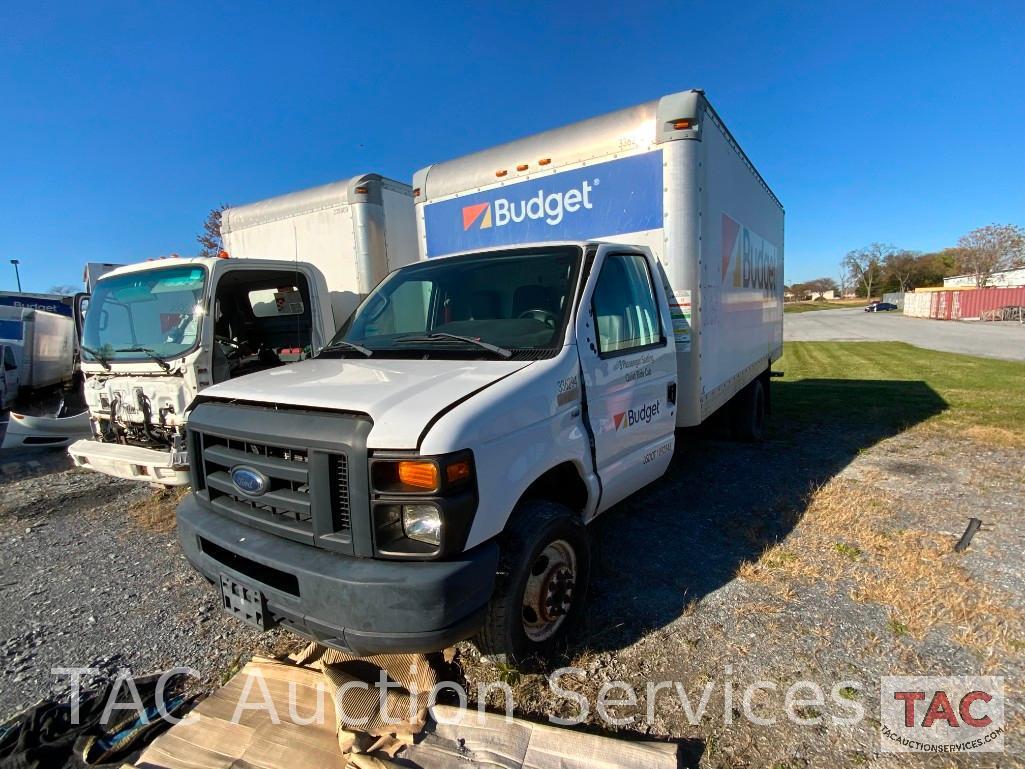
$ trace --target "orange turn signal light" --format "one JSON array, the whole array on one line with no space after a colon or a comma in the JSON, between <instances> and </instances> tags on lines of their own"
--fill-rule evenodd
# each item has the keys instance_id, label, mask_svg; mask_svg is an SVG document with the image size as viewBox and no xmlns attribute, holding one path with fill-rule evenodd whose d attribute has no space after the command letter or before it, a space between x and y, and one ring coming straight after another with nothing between
<instances>
[{"instance_id":1,"label":"orange turn signal light","mask_svg":"<svg viewBox=\"0 0 1025 769\"><path fill-rule=\"evenodd\" d=\"M674 130L683 130L690 129L693 124L691 120L687 119L682 119L674 121Z\"/></svg>"},{"instance_id":2,"label":"orange turn signal light","mask_svg":"<svg viewBox=\"0 0 1025 769\"><path fill-rule=\"evenodd\" d=\"M398 466L398 473L399 481L405 486L432 491L437 489L439 484L439 475L437 466L433 462L415 461L399 461Z\"/></svg>"},{"instance_id":3,"label":"orange turn signal light","mask_svg":"<svg viewBox=\"0 0 1025 769\"><path fill-rule=\"evenodd\" d=\"M529 168L528 164L521 164L517 165L517 171L521 171L519 172L525 171Z\"/></svg>"},{"instance_id":4,"label":"orange turn signal light","mask_svg":"<svg viewBox=\"0 0 1025 769\"><path fill-rule=\"evenodd\" d=\"M496 177L500 177L499 178L503 177L507 175L508 171L504 169L503 169L496 171Z\"/></svg>"},{"instance_id":5,"label":"orange turn signal light","mask_svg":"<svg viewBox=\"0 0 1025 769\"><path fill-rule=\"evenodd\" d=\"M550 164L551 162L551 158L543 158L538 161L538 164L542 166L546 166Z\"/></svg>"},{"instance_id":6,"label":"orange turn signal light","mask_svg":"<svg viewBox=\"0 0 1025 769\"><path fill-rule=\"evenodd\" d=\"M447 483L452 484L468 479L471 473L470 468L470 464L468 460L462 460L448 465L446 468L446 479Z\"/></svg>"}]
</instances>

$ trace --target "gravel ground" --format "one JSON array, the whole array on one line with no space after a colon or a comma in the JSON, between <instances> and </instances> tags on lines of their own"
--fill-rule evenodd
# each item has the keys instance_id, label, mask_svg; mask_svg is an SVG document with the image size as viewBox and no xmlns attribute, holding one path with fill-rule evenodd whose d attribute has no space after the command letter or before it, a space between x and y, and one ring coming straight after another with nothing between
<instances>
[{"instance_id":1,"label":"gravel ground","mask_svg":"<svg viewBox=\"0 0 1025 769\"><path fill-rule=\"evenodd\" d=\"M263 636L221 613L212 587L190 567L181 553L169 518L174 508L169 500L153 505L154 492L145 486L74 468L40 475L31 471L65 464L59 452L50 452L50 456L19 463L3 462L5 480L20 469L21 480L6 480L0 490L0 522L4 555L0 567L0 657L4 658L0 687L0 716L9 714L63 689L67 681L50 674L54 667L96 667L100 680L125 667L141 674L183 665L196 669L209 686L242 655L244 659L255 650L275 647L282 634L273 632Z\"/></svg>"},{"instance_id":2,"label":"gravel ground","mask_svg":"<svg viewBox=\"0 0 1025 769\"><path fill-rule=\"evenodd\" d=\"M899 312L865 313L862 308L852 309L836 309L784 314L784 337L786 341L902 341L927 349L1012 360L1025 360L1025 326L1016 322L944 321L906 317Z\"/></svg>"},{"instance_id":3,"label":"gravel ground","mask_svg":"<svg viewBox=\"0 0 1025 769\"><path fill-rule=\"evenodd\" d=\"M686 764L713 767L905 766L907 761L879 754L879 683L886 675L1003 675L1008 699L1007 754L993 756L913 757L920 766L1008 766L1007 757L1025 755L1022 685L1025 674L1025 577L1020 564L1025 545L1025 450L955 440L926 426L893 436L867 427L862 431L804 430L798 438L777 422L774 439L749 447L697 435L679 447L668 476L603 516L595 531L595 570L588 614L565 656L537 674L514 674L481 661L470 645L461 645L459 662L473 692L480 681L515 680L517 705L533 717L572 717L580 711L572 701L552 695L547 675L562 665L582 668L587 676L562 681L561 686L585 694L591 706L587 727L609 729L594 707L602 686L623 680L638 694L638 704L611 709L614 716L636 720L619 728L621 735L676 740ZM841 531L823 544L817 533L830 520L812 512L807 493L824 486L847 509L884 505L877 517L880 537L905 537L906 551L873 557L869 545ZM984 629L990 619L983 610L965 621L941 612L918 629L914 601L930 611L937 593L960 595L965 589L1009 615L1010 646L993 649L961 639L964 630ZM798 679L819 683L827 698L819 724L799 725L785 717L783 692ZM693 725L672 688L657 693L649 721L645 686L662 681L681 686L695 708L706 684L712 687L705 714ZM924 558L934 570L962 569L966 577L935 589L900 585L921 575L914 567ZM772 681L779 689L753 699L755 714L777 720L772 726L759 726L742 717L741 691L757 681ZM950 553L972 515L986 524L963 556ZM895 596L854 599L866 577L897 589ZM831 723L856 701L868 717L855 727ZM841 704L829 699L832 686L856 681ZM865 550L846 559L833 549L840 543ZM793 561L770 556L778 542ZM726 682L736 691L731 705L726 704Z\"/></svg>"},{"instance_id":4,"label":"gravel ground","mask_svg":"<svg viewBox=\"0 0 1025 769\"><path fill-rule=\"evenodd\" d=\"M982 437L956 436L925 423L899 434L873 423L830 430L826 414L814 425L791 426L776 415L769 440L757 446L724 441L716 425L684 436L667 476L603 516L594 527L594 576L588 612L565 654L539 673L504 669L480 661L471 645L463 644L452 672L470 685L499 679L514 682L519 713L540 718L577 712L571 701L553 695L544 674L565 664L586 670L584 681L562 684L587 694L593 706L586 726L606 729L593 708L602 685L625 680L640 695L637 705L613 708L613 716L637 718L617 731L622 735L678 741L684 764L705 767L899 766L905 763L878 754L879 677L898 674L954 675L984 673L1005 676L1008 699L1008 748L1004 756L914 757L921 765L1008 766L1024 754L1022 689L1025 672L1025 576L1020 565L1025 546L1025 448ZM60 452L0 457L0 523L5 531L0 577L1 715L64 689L50 671L54 667L90 666L107 677L122 665L142 674L184 664L199 670L207 687L256 651L273 651L299 643L283 632L260 634L221 614L213 589L182 558L171 525L172 500L155 498L148 488L68 468ZM806 714L824 722L799 726L782 717L781 692L800 678L819 683L827 693L840 682L854 681L849 699ZM645 687L648 682L678 682L695 706L705 684L713 684L705 715L692 725L672 689L655 696L651 722L646 719ZM778 718L773 726L758 726L740 716L739 691L761 679L780 687L755 699L757 713ZM949 553L972 515L986 522L965 554ZM834 724L828 719L856 701L869 716L855 726ZM866 516L836 519L824 500ZM950 616L951 599L967 598L964 619ZM951 582L936 586L929 574L947 569ZM922 626L916 604L937 612ZM726 681L738 692L731 706L725 700ZM881 595L879 585L898 589Z\"/></svg>"}]
</instances>

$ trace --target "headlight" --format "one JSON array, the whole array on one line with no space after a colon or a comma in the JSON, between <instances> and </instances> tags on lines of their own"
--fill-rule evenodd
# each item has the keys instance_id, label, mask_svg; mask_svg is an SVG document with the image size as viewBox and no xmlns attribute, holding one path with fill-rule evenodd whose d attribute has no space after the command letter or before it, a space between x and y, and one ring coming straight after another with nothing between
<instances>
[{"instance_id":1,"label":"headlight","mask_svg":"<svg viewBox=\"0 0 1025 769\"><path fill-rule=\"evenodd\" d=\"M413 452L375 451L369 458L370 501L375 554L383 557L435 559L459 552L466 543L479 500L477 492L473 453L468 449L440 455L421 455Z\"/></svg>"},{"instance_id":2,"label":"headlight","mask_svg":"<svg viewBox=\"0 0 1025 769\"><path fill-rule=\"evenodd\" d=\"M402 525L404 533L408 538L433 545L439 545L441 541L441 528L442 524L440 511L436 506L427 504L403 504L402 509Z\"/></svg>"}]
</instances>

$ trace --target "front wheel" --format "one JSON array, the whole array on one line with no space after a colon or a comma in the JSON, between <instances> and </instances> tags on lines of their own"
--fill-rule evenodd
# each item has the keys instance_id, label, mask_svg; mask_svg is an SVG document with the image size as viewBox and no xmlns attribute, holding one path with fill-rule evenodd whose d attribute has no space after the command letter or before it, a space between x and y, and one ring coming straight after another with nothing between
<instances>
[{"instance_id":1,"label":"front wheel","mask_svg":"<svg viewBox=\"0 0 1025 769\"><path fill-rule=\"evenodd\" d=\"M585 599L589 575L590 556L586 530L578 515L565 506L542 500L526 500L517 507L503 537L500 572L483 627L475 640L482 653L500 662L512 662L547 656L564 636L567 630L579 616Z\"/></svg>"}]
</instances>

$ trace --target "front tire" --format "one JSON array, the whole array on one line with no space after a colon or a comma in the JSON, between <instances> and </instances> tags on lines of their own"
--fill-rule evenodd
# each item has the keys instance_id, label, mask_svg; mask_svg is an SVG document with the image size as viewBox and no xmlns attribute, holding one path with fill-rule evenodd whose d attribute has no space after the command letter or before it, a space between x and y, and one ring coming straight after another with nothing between
<instances>
[{"instance_id":1,"label":"front tire","mask_svg":"<svg viewBox=\"0 0 1025 769\"><path fill-rule=\"evenodd\" d=\"M564 637L568 628L579 618L585 598L589 575L590 555L586 528L575 513L563 505L543 500L525 500L518 505L503 536L499 573L483 626L475 640L480 652L498 662L509 663L547 657Z\"/></svg>"}]
</instances>

